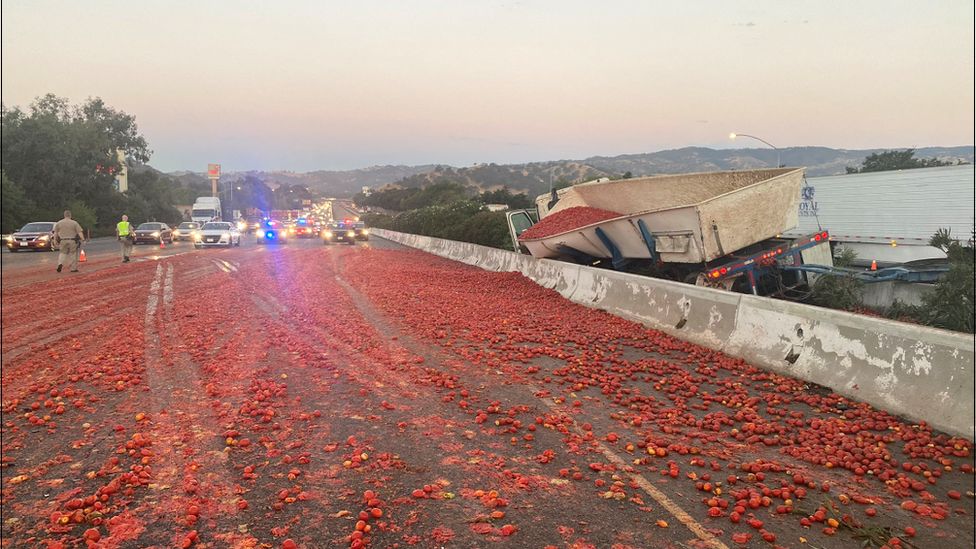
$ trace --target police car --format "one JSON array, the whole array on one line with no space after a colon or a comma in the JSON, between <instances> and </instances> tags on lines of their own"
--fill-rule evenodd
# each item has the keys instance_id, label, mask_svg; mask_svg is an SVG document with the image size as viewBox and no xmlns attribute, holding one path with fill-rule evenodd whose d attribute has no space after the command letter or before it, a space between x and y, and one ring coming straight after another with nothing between
<instances>
[{"instance_id":1,"label":"police car","mask_svg":"<svg viewBox=\"0 0 976 549\"><path fill-rule=\"evenodd\" d=\"M326 227L321 233L321 237L325 245L334 243L343 242L354 245L357 239L357 234L353 223L349 222L333 222Z\"/></svg>"},{"instance_id":2,"label":"police car","mask_svg":"<svg viewBox=\"0 0 976 549\"><path fill-rule=\"evenodd\" d=\"M260 227L256 231L256 240L258 244L286 244L288 237L288 230L282 223L276 220L267 219L262 222Z\"/></svg>"}]
</instances>

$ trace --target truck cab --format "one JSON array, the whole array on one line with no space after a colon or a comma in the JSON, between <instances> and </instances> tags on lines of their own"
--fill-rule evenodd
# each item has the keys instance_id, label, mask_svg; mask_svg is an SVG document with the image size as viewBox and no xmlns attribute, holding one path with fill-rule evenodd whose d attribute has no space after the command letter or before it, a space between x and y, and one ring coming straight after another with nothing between
<instances>
[{"instance_id":1,"label":"truck cab","mask_svg":"<svg viewBox=\"0 0 976 549\"><path fill-rule=\"evenodd\" d=\"M192 221L199 223L206 223L212 221L220 221L222 213L220 199L216 197L199 197L192 207L191 216Z\"/></svg>"}]
</instances>

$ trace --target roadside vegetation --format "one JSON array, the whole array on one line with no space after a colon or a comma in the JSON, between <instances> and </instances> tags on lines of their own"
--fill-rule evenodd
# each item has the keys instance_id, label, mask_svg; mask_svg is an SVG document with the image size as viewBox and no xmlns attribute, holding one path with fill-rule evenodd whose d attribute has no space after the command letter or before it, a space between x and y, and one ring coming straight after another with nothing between
<instances>
[{"instance_id":1,"label":"roadside vegetation","mask_svg":"<svg viewBox=\"0 0 976 549\"><path fill-rule=\"evenodd\" d=\"M2 106L2 222L2 233L11 232L30 221L54 221L61 218L62 211L67 208L82 225L96 234L110 234L123 212L137 222L153 220L171 223L180 220L181 214L171 204L188 204L208 190L181 184L145 165L152 153L145 138L139 133L134 117L107 105L100 98L92 98L79 105L71 105L67 99L50 94L38 98L27 108ZM122 168L115 151L122 151L128 166L128 192L123 194L115 190L115 176Z\"/></svg>"},{"instance_id":2,"label":"roadside vegetation","mask_svg":"<svg viewBox=\"0 0 976 549\"><path fill-rule=\"evenodd\" d=\"M874 313L892 319L961 332L976 333L976 289L974 285L976 257L973 246L955 239L947 229L940 229L930 240L930 245L943 250L948 258L949 270L944 277L933 285L931 289L923 294L921 305L912 305L897 300L885 309ZM823 307L854 312L873 313L864 306L862 299L864 283L853 276L820 276L812 286L809 302ZM850 267L857 257L855 253L849 249L841 247L834 257L834 265L840 267Z\"/></svg>"},{"instance_id":3,"label":"roadside vegetation","mask_svg":"<svg viewBox=\"0 0 976 549\"><path fill-rule=\"evenodd\" d=\"M503 204L512 209L527 208L533 204L525 193L514 194L506 187L492 191L479 193L474 189L450 180L442 180L423 188L390 188L374 192L368 196L357 194L356 203L358 207L373 210L363 217L370 226L402 232L471 243L504 249L511 249L511 243L504 211L492 212L487 209L487 204Z\"/></svg>"}]
</instances>

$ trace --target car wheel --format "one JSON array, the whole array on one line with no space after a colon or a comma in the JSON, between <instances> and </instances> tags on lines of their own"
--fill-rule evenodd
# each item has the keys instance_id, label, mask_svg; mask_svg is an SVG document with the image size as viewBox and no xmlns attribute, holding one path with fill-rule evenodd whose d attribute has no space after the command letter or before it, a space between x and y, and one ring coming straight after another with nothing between
<instances>
[{"instance_id":1,"label":"car wheel","mask_svg":"<svg viewBox=\"0 0 976 549\"><path fill-rule=\"evenodd\" d=\"M9 248L9 251L12 253L16 253L20 251L19 249L15 248Z\"/></svg>"}]
</instances>

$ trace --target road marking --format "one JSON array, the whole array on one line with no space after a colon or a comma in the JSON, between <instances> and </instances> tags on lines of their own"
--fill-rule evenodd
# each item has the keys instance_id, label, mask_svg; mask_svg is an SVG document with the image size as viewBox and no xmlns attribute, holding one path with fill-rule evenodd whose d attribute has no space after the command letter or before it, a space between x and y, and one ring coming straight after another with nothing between
<instances>
[{"instance_id":1,"label":"road marking","mask_svg":"<svg viewBox=\"0 0 976 549\"><path fill-rule=\"evenodd\" d=\"M163 270L162 268L162 264L157 264L155 275L150 287L149 294L147 301L146 316L146 322L150 323L157 309L158 305L160 285Z\"/></svg>"},{"instance_id":2,"label":"road marking","mask_svg":"<svg viewBox=\"0 0 976 549\"><path fill-rule=\"evenodd\" d=\"M221 270L226 273L230 273L231 272L222 262L215 259L211 259L211 262L215 265Z\"/></svg>"},{"instance_id":3,"label":"road marking","mask_svg":"<svg viewBox=\"0 0 976 549\"><path fill-rule=\"evenodd\" d=\"M675 502L652 484L641 473L627 473L626 468L630 465L609 448L599 441L593 440L602 455L617 467L620 473L627 475L659 504L687 528L705 544L712 549L730 549L724 543L711 533ZM543 402L552 410L561 414L566 413L553 402L544 398ZM581 427L573 419L573 425L578 434L585 435Z\"/></svg>"},{"instance_id":4,"label":"road marking","mask_svg":"<svg viewBox=\"0 0 976 549\"><path fill-rule=\"evenodd\" d=\"M168 310L170 308L173 300L173 265L167 265L165 281L163 289L163 300Z\"/></svg>"}]
</instances>

